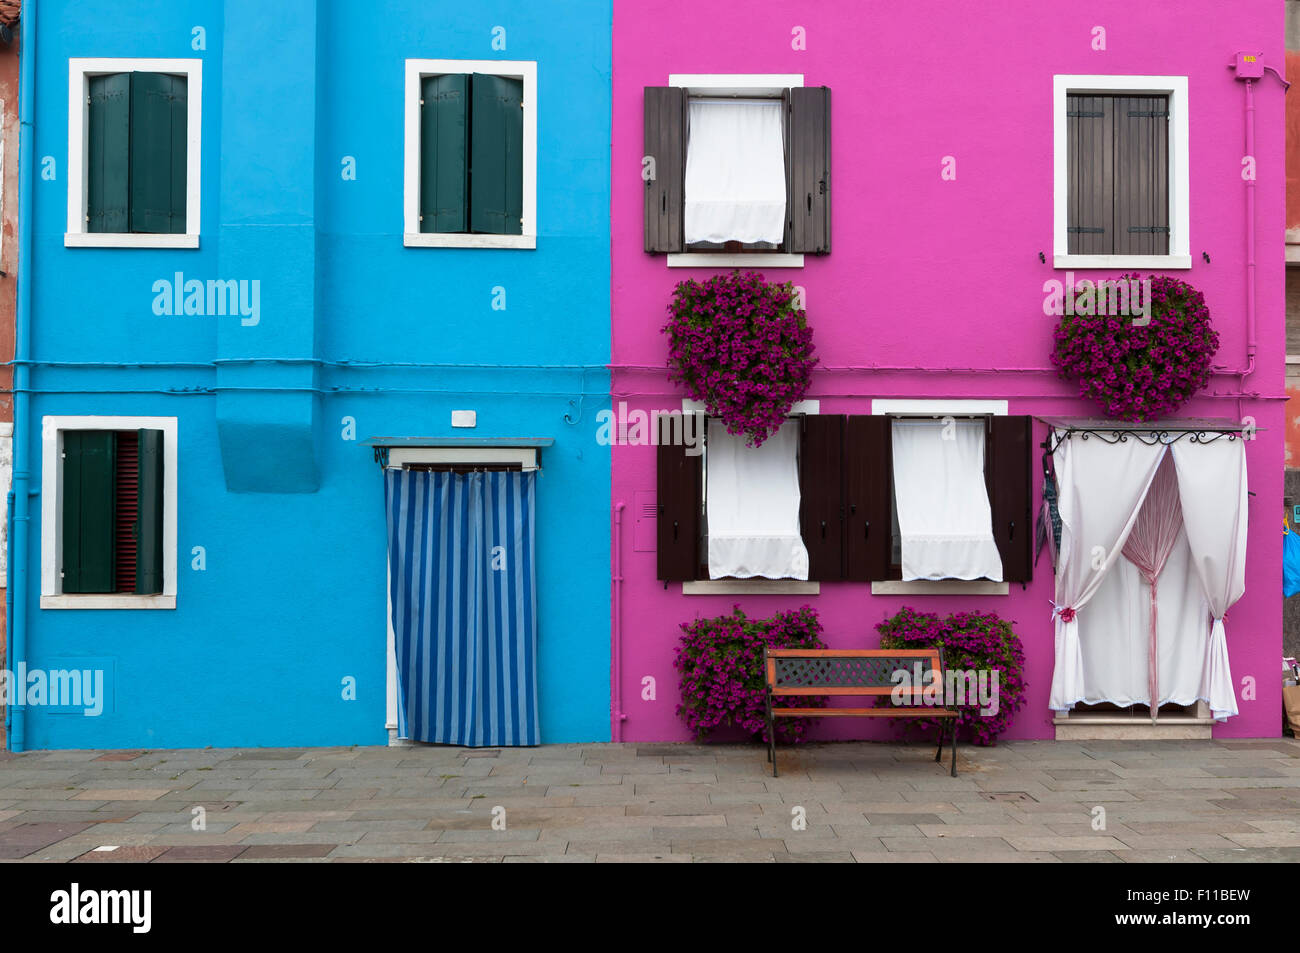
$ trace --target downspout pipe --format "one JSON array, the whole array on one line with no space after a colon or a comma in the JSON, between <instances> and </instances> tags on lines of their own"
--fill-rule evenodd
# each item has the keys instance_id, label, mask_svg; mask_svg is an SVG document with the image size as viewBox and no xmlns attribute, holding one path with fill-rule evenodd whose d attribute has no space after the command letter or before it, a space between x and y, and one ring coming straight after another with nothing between
<instances>
[{"instance_id":1,"label":"downspout pipe","mask_svg":"<svg viewBox=\"0 0 1300 953\"><path fill-rule=\"evenodd\" d=\"M1246 259L1247 265L1246 290L1247 342L1247 364L1241 375L1239 389L1244 391L1246 379L1255 371L1257 346L1256 317L1256 175L1252 174L1246 181ZM1252 79L1245 79L1245 155L1253 158L1255 154L1255 111Z\"/></svg>"},{"instance_id":2,"label":"downspout pipe","mask_svg":"<svg viewBox=\"0 0 1300 953\"><path fill-rule=\"evenodd\" d=\"M621 620L622 616L621 601L623 579L622 566L622 518L626 503L620 500L614 507L612 579L611 672L611 741L621 744L623 736L623 723L627 717L622 708L621 685L621 645L622 641Z\"/></svg>"},{"instance_id":3,"label":"downspout pipe","mask_svg":"<svg viewBox=\"0 0 1300 953\"><path fill-rule=\"evenodd\" d=\"M19 242L16 293L14 358L13 515L9 561L13 594L11 608L12 628L11 653L6 664L14 671L26 660L28 616L30 601L29 567L30 473L30 395L31 313L33 208L34 186L34 144L37 0L25 0L22 7L20 25ZM25 751L25 706L12 704L8 742L12 751Z\"/></svg>"}]
</instances>

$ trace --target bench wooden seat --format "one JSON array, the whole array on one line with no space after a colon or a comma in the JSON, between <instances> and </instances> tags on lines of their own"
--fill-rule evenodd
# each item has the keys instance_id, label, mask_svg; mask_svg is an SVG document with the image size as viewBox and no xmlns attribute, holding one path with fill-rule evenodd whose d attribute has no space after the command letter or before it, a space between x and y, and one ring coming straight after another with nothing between
<instances>
[{"instance_id":1,"label":"bench wooden seat","mask_svg":"<svg viewBox=\"0 0 1300 953\"><path fill-rule=\"evenodd\" d=\"M956 777L958 710L945 705L923 704L923 691L932 681L931 671L937 673L941 693L947 684L941 649L820 650L816 649L767 649L764 653L769 751L774 777L778 776L776 753L775 719L779 717L832 717L933 718L941 720L935 760L940 762L947 725L952 724L952 755L951 776ZM911 703L889 707L853 707L831 708L781 707L778 700L784 697L890 697L900 684L894 673L901 669L908 673L907 691L912 695Z\"/></svg>"}]
</instances>

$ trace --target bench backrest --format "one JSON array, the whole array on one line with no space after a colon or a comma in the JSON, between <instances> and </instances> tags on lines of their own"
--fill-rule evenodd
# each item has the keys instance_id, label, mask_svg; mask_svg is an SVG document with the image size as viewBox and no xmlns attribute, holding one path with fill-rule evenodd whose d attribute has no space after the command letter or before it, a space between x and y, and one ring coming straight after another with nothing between
<instances>
[{"instance_id":1,"label":"bench backrest","mask_svg":"<svg viewBox=\"0 0 1300 953\"><path fill-rule=\"evenodd\" d=\"M839 650L793 649L766 649L764 658L767 686L773 695L890 695L901 682L894 674L901 669L907 672L907 681L903 682L919 700L921 691L935 679L929 672L937 672L941 683L943 678L943 664L940 649L921 649Z\"/></svg>"}]
</instances>

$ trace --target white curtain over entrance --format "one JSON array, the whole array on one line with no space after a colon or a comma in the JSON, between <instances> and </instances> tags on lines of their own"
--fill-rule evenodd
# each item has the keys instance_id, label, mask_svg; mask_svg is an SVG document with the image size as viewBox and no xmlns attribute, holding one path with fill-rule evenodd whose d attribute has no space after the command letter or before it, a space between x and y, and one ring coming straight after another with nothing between
<instances>
[{"instance_id":1,"label":"white curtain over entrance","mask_svg":"<svg viewBox=\"0 0 1300 953\"><path fill-rule=\"evenodd\" d=\"M1244 441L1225 436L1204 442L1147 443L1135 436L1116 444L1078 434L1059 441L1053 456L1060 489L1062 540L1054 612L1056 658L1049 707L1064 711L1077 702L1128 704L1207 701L1216 719L1237 714L1223 620L1228 609L1244 593L1247 505ZM1183 525L1160 574L1156 601L1159 697L1151 700L1148 631L1151 621L1151 600L1138 567L1121 555L1163 458L1169 453L1175 468Z\"/></svg>"},{"instance_id":2,"label":"white curtain over entrance","mask_svg":"<svg viewBox=\"0 0 1300 953\"><path fill-rule=\"evenodd\" d=\"M893 477L901 542L902 580L979 579L1002 581L1002 564L992 532L991 511L984 475L985 427L983 420L893 420L892 424Z\"/></svg>"},{"instance_id":3,"label":"white curtain over entrance","mask_svg":"<svg viewBox=\"0 0 1300 953\"><path fill-rule=\"evenodd\" d=\"M1238 713L1228 657L1224 619L1228 609L1244 594L1248 504L1244 441L1222 438L1206 444L1173 444L1172 450L1177 472L1186 531L1195 569L1211 612L1202 690L1216 719L1223 720Z\"/></svg>"},{"instance_id":4,"label":"white curtain over entrance","mask_svg":"<svg viewBox=\"0 0 1300 953\"><path fill-rule=\"evenodd\" d=\"M735 241L781 243L784 235L786 200L782 102L778 100L703 100L691 100L688 109L689 132L684 187L685 220L685 243Z\"/></svg>"},{"instance_id":5,"label":"white curtain over entrance","mask_svg":"<svg viewBox=\"0 0 1300 953\"><path fill-rule=\"evenodd\" d=\"M1093 435L1090 439L1062 438L1053 455L1059 487L1059 511L1062 523L1061 552L1057 569L1054 617L1055 635L1055 665L1049 704L1053 710L1066 710L1086 696L1077 614L1098 591L1106 572L1120 555L1165 449L1162 444L1149 445L1135 438L1112 445Z\"/></svg>"},{"instance_id":6,"label":"white curtain over entrance","mask_svg":"<svg viewBox=\"0 0 1300 953\"><path fill-rule=\"evenodd\" d=\"M758 448L745 446L745 435L729 435L720 419L708 420L706 459L706 510L708 525L708 560L710 577L808 579L809 556L802 540L799 521L800 495L797 455L800 423L790 418Z\"/></svg>"}]
</instances>

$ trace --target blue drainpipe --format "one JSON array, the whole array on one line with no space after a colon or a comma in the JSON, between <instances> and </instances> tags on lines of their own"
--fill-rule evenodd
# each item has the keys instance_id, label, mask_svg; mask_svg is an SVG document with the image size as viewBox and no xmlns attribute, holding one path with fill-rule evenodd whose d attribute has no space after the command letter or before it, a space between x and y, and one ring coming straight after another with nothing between
<instances>
[{"instance_id":1,"label":"blue drainpipe","mask_svg":"<svg viewBox=\"0 0 1300 953\"><path fill-rule=\"evenodd\" d=\"M14 361L13 509L10 535L11 653L7 658L7 667L16 672L20 663L26 660L28 609L31 602L29 581L30 442L29 399L31 306L34 169L34 119L37 0L24 0L20 17L20 78L19 229ZM25 751L25 706L10 705L8 744L13 751Z\"/></svg>"}]
</instances>

